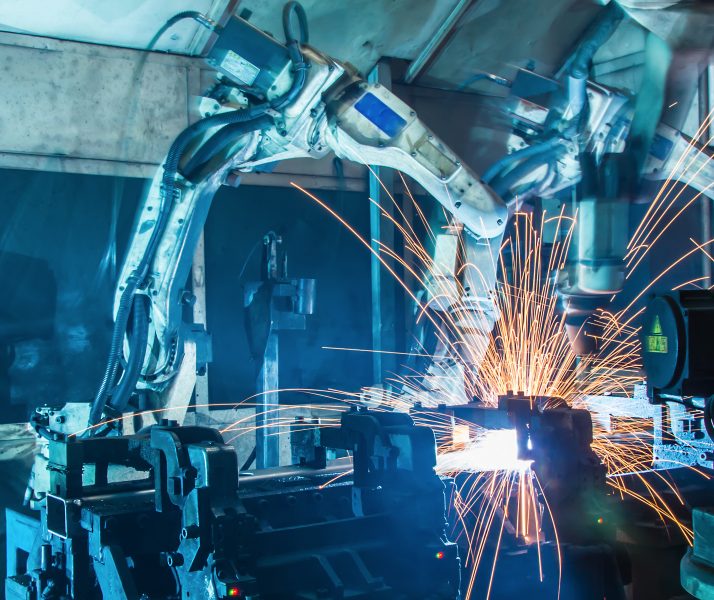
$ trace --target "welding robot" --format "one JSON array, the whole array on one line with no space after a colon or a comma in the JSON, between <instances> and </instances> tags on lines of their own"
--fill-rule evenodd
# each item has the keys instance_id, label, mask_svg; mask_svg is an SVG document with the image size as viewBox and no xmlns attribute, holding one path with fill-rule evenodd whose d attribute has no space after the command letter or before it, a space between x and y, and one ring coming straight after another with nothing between
<instances>
[{"instance_id":1,"label":"welding robot","mask_svg":"<svg viewBox=\"0 0 714 600\"><path fill-rule=\"evenodd\" d=\"M497 258L509 215L526 197L552 198L580 183L576 208L581 216L573 244L574 252L560 286L566 309L575 315L567 321L576 327L580 315L593 313L590 298L604 299L621 289L624 278L622 260L627 240L627 218L622 218L638 169L651 178L670 176L666 169L686 140L679 131L658 131L660 152L633 152L630 136L637 112L625 95L587 81L594 50L610 36L624 15L614 2L592 26L570 60L562 82L548 81L554 97L549 106L541 106L537 124L532 113L525 114L526 103L534 111L533 90L544 85L532 71L519 70L508 109L514 124L508 153L479 177L422 122L411 108L380 84L366 81L349 65L340 63L307 45L307 17L298 4L289 3L283 21L287 44L282 44L238 17L224 25L206 60L219 74L219 82L202 104L206 116L183 131L173 143L140 209L117 287L114 306L115 323L107 367L90 412L89 425L123 413L136 388L160 392L163 404L188 404L191 386L171 386L181 369L194 370L185 359L187 344L201 345L202 337L182 324L182 307L192 299L183 289L195 246L215 193L222 184L239 185L240 174L291 158L322 158L330 153L353 162L399 169L435 198L460 227L464 264L450 275L459 279L459 308L479 315L480 328L464 333L477 339L487 338L497 317L492 298L496 282ZM686 183L704 188L713 173L707 165ZM612 233L604 241L596 232L603 227ZM296 17L300 33L293 31ZM675 170L672 180L683 174Z\"/></svg>"},{"instance_id":2,"label":"welding robot","mask_svg":"<svg viewBox=\"0 0 714 600\"><path fill-rule=\"evenodd\" d=\"M220 26L199 15L177 15L176 19L195 18L218 34L206 62L219 73L217 84L201 104L205 116L176 137L140 208L115 296L113 336L105 372L92 406L39 409L32 424L48 442L47 469L37 468L29 500L40 508L40 521L16 513L7 520L12 560L5 587L7 598L459 598L460 561L456 546L447 539L445 511L451 483L435 474L435 444L432 430L416 426L409 414L356 409L342 414L339 428L312 432L296 466L239 478L236 455L215 430L167 420L132 429L121 418L140 394L151 392L152 408L188 407L196 375L210 355L204 330L183 322L183 309L192 297L184 288L195 248L215 193L224 184L238 185L241 173L297 156L320 158L331 152L346 160L398 169L413 178L460 224L467 268L458 271L464 293L459 305L482 315L482 327L468 331L483 347L497 316L491 297L496 283L496 259L517 188L541 195L571 187L598 164L619 149L627 135L627 124L604 117L622 115L623 99L612 91L589 83L582 68L592 57L592 44L613 30L617 12L598 24L571 70L560 103L537 124L516 105L514 110L524 148L504 159L480 178L422 123L413 110L383 86L363 80L356 71L308 46L307 17L298 2L288 2L283 13L284 45L237 17ZM615 235L615 245L577 262L565 296L588 298L612 293L622 239ZM509 403L504 413L522 425L544 420L551 427L577 427L571 443L590 460L587 425L562 408L564 416ZM618 188L603 196L601 183L591 185L592 211L607 214L608 224L620 228L617 213L622 194ZM353 476L332 481L346 470L326 461L329 450L352 453ZM593 479L599 482L600 464L591 464ZM522 72L526 91L534 74ZM582 247L588 244L587 230L582 232ZM87 424L84 435L70 435ZM532 157L549 158L535 165Z\"/></svg>"},{"instance_id":3,"label":"welding robot","mask_svg":"<svg viewBox=\"0 0 714 600\"><path fill-rule=\"evenodd\" d=\"M184 289L195 246L215 192L228 181L236 185L241 172L289 158L324 156L330 152L350 160L400 169L411 176L468 229L467 247L475 253L498 251L508 215L507 207L406 105L380 84L365 82L353 69L307 46L307 17L298 2L288 2L282 15L286 41L284 45L236 17L224 25L206 61L221 75L205 117L188 128L174 141L140 208L117 290L114 309L115 323L106 370L88 415L79 407L39 409L32 423L48 442L46 466L36 468L28 500L41 509L39 522L19 514L7 515L11 562L5 589L8 598L391 598L457 598L460 593L460 562L456 546L447 540L445 511L451 483L435 474L435 442L431 429L416 426L409 415L356 410L342 414L340 427L319 432L300 459L301 468L267 469L239 483L236 453L215 430L167 420L127 433L121 420L137 390L151 390L159 408L189 405L197 369L206 355L202 333L182 322L183 308L190 297ZM333 483L334 468L326 463L327 451L350 452L353 475ZM474 285L473 302L488 302L488 285L481 293ZM88 427L83 435L73 435L83 413Z\"/></svg>"},{"instance_id":4,"label":"welding robot","mask_svg":"<svg viewBox=\"0 0 714 600\"><path fill-rule=\"evenodd\" d=\"M685 74L670 85L666 69L689 56L685 51L679 58L675 46L712 47L712 12L705 5L683 8L674 1L667 10L646 10L636 2L610 2L595 19L553 77L544 76L528 68L519 68L511 80L488 73L476 74L461 87L485 80L509 90L497 107L498 117L507 119L506 154L485 169L481 180L509 206L509 212L532 210L534 227L540 229L541 216L575 218L566 264L546 277L554 276L567 331L577 355L593 353L597 329L592 317L622 290L625 280L624 258L628 247L630 228L630 204L647 202L641 191L646 184L666 180L680 181L706 197L713 198L714 163L707 146L680 132L691 106L698 81ZM431 374L425 380L425 388L437 387L445 374L459 369L447 360L452 352L446 326L439 328L442 314L449 313L452 321L464 328L459 332L470 352L460 360L474 362L475 372L488 344L483 337L498 317L487 300L466 319L459 319L459 312L469 308L461 295L487 299L499 267L479 244L490 246L496 239L470 240L473 250L461 253L462 240L471 238L457 222L455 227L435 229L434 265L423 298L432 319L422 319L415 330L410 369ZM599 84L591 74L595 54L627 19L634 19L650 29L645 50L645 74L641 89L636 93ZM542 226L542 249L545 254L564 231L551 224ZM659 27L670 18L680 26L670 48Z\"/></svg>"}]
</instances>

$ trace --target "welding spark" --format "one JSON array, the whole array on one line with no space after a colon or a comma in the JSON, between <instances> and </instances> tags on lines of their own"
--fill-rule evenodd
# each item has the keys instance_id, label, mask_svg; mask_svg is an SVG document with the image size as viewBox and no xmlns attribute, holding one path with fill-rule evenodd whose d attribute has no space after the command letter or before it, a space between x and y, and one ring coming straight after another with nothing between
<instances>
[{"instance_id":1,"label":"welding spark","mask_svg":"<svg viewBox=\"0 0 714 600\"><path fill-rule=\"evenodd\" d=\"M544 526L550 523L558 550L558 582L562 575L558 533L549 501L529 462L519 460L514 430L490 431L431 410L441 404L462 405L475 397L487 405L495 405L499 396L513 390L529 397L559 398L574 408L591 409L587 402L590 397L619 396L627 403L634 384L642 380L637 320L642 311L635 310L636 302L664 275L682 261L700 252L711 259L708 248L714 240L694 244L694 248L667 268L622 311L599 310L594 319L598 333L578 332L592 337L598 347L595 356L576 357L569 340L562 312L558 307L555 274L565 266L577 215L516 213L511 234L495 254L501 276L492 298L499 316L494 328L481 336L489 318L478 305L469 302L462 283L447 266L436 263L400 205L382 184L395 209L394 214L370 199L405 241L402 255L377 240L367 239L318 197L295 184L291 184L331 214L376 257L414 303L418 319L432 324L437 340L436 358L425 373L406 369L387 379L393 389L365 388L357 392L303 389L277 390L304 394L316 401L307 405L319 419L318 427L336 427L340 411L367 401L374 410L411 412L416 423L432 428L438 441L437 472L455 478L453 505L454 535L468 549L465 561L470 571L464 598L470 599L490 543L496 546L493 562L485 568L489 575L486 598L491 594L498 552L508 537L525 546L535 545L538 555L539 582L545 579L540 547ZM651 509L666 524L673 524L690 544L693 534L652 481L644 476L652 471L652 421L622 417L609 427L595 420L592 447L608 471L607 483L617 496L633 498ZM663 234L698 196L677 212L671 210L680 194L672 197L672 172L654 199L630 243L626 259L630 275ZM239 404L239 408L260 407L285 434L293 422L292 406L260 403L256 394ZM451 221L442 231L434 231L401 177L416 219L426 231L427 243L435 244L440 235L455 235L459 226ZM255 413L238 418L222 430L225 435L241 436L256 432ZM708 129L713 111L675 167L687 173L697 158L696 142ZM672 492L678 503L683 500L670 480L661 473L652 476ZM557 229L552 242L546 248L543 226ZM483 277L477 265L462 264L457 275L468 269ZM631 489L624 475L636 477L642 489ZM466 256L460 237L456 236L460 256ZM414 289L427 289L431 292L423 299ZM431 357L425 348L411 355ZM349 476L348 464L337 478ZM334 350L367 350L330 347Z\"/></svg>"},{"instance_id":2,"label":"welding spark","mask_svg":"<svg viewBox=\"0 0 714 600\"><path fill-rule=\"evenodd\" d=\"M514 216L513 232L498 252L500 280L493 298L500 316L492 333L481 338L467 333L484 329L485 315L464 303L464 291L458 279L434 261L407 218L400 220L371 200L404 238L403 256L376 240L369 241L356 234L415 302L418 319L428 319L435 327L439 348L436 359L426 373L395 374L389 380L396 392L379 391L382 410L408 410L413 403L427 408L445 404L463 404L476 397L486 404L495 405L497 398L511 390L523 392L528 397L556 397L575 408L588 408L586 400L594 396L619 396L626 404L635 383L641 383L641 363L637 319L641 313L633 303L621 311L600 310L594 317L597 333L580 331L597 342L596 355L579 358L573 351L557 301L555 276L566 264L577 215L538 215L539 226L533 214L519 213ZM459 475L453 504L461 530L458 535L466 541L471 572L466 598L470 597L491 528L498 527L498 546L509 527L509 517L515 515L515 533L523 540L539 541L544 517L553 518L547 499L531 468L514 458L511 432L481 432L427 410L412 412L416 422L433 428L437 437L452 440L439 445L438 469L442 474ZM666 499L644 475L652 471L652 436L650 420L620 418L614 430L595 422L593 448L608 471L607 484L622 498L631 497L652 509L667 524L673 524L690 543L692 531L679 518ZM662 220L679 195L670 200L669 177L633 237L627 259L631 272L661 237ZM404 186L431 244L443 232L434 232L402 178ZM706 253L711 240L699 245L693 240L695 248L666 269L665 273L697 252ZM543 233L545 223L558 229L553 242L546 250ZM426 301L416 296L407 280L432 291ZM623 474L633 474L645 492L630 489ZM653 476L680 498L670 479L657 472ZM386 256L405 273L402 278L394 267L384 261ZM530 525L526 536L523 524L535 518L536 526ZM515 496L519 510L508 509ZM400 215L404 213L384 187ZM480 273L474 264L460 266ZM691 155L683 173L695 163ZM668 229L681 211L663 226ZM539 554L539 579L544 580ZM687 161L687 155L681 157L677 169ZM537 506L546 507L545 514L539 514ZM313 194L301 191L324 206ZM328 209L355 234L354 229ZM450 224L445 233L456 229Z\"/></svg>"},{"instance_id":3,"label":"welding spark","mask_svg":"<svg viewBox=\"0 0 714 600\"><path fill-rule=\"evenodd\" d=\"M629 270L627 277L632 274L655 244L683 213L705 193L711 189L714 183L710 183L698 193L673 215L672 210L685 188L683 187L670 199L671 194L676 188L675 175L680 172L679 179L684 181L684 176L688 175L685 184L690 185L703 170L707 168L712 157L709 153L699 149L698 145L705 148L711 145L714 138L704 139L714 120L714 110L712 110L703 121L693 137L688 144L686 151L681 155L650 204L646 213L633 235L628 245L628 252L626 259ZM701 161L696 171L691 168Z\"/></svg>"}]
</instances>

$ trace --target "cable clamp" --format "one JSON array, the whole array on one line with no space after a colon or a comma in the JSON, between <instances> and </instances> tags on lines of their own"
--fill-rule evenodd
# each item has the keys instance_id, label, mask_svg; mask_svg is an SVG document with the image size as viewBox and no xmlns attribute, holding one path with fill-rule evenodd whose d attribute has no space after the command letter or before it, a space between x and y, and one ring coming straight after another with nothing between
<instances>
[{"instance_id":1,"label":"cable clamp","mask_svg":"<svg viewBox=\"0 0 714 600\"><path fill-rule=\"evenodd\" d=\"M311 67L311 63L304 61L300 61L302 62L293 63L292 70L293 72L306 71Z\"/></svg>"}]
</instances>

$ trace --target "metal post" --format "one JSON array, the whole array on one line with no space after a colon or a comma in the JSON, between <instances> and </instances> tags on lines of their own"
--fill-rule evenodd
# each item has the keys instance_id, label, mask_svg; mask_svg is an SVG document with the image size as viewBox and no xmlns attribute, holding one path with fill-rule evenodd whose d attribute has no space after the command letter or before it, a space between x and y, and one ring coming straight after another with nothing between
<instances>
[{"instance_id":1,"label":"metal post","mask_svg":"<svg viewBox=\"0 0 714 600\"><path fill-rule=\"evenodd\" d=\"M277 391L279 387L279 343L278 332L270 331L265 349L263 363L259 377L258 389L263 392L256 398L256 468L260 469L279 466L279 434L278 415L279 394Z\"/></svg>"},{"instance_id":2,"label":"metal post","mask_svg":"<svg viewBox=\"0 0 714 600\"><path fill-rule=\"evenodd\" d=\"M411 346L413 340L408 336L414 325L414 314L415 304L413 299L406 293L403 294L402 309L403 315L402 324L404 335L404 343L405 349ZM402 191L402 200L401 207L406 223L414 224L415 205L406 189ZM411 273L409 269L404 269L403 281L408 290L417 290L420 283L415 276ZM402 257L405 262L414 272L418 273L419 271L416 259L413 253L404 251Z\"/></svg>"},{"instance_id":3,"label":"metal post","mask_svg":"<svg viewBox=\"0 0 714 600\"><path fill-rule=\"evenodd\" d=\"M382 215L382 211L394 215L394 205L389 195L393 193L394 185L393 169L371 166L369 176L370 209L370 233L372 253L371 260L372 328L373 378L375 383L380 383L386 370L393 370L392 362L381 352L393 350L395 342L395 319L394 284L389 274L385 277L380 258L388 260L380 250L380 243L390 248L394 247L394 228ZM391 89L391 69L387 63L380 62L368 73L368 82L377 83Z\"/></svg>"},{"instance_id":4,"label":"metal post","mask_svg":"<svg viewBox=\"0 0 714 600\"><path fill-rule=\"evenodd\" d=\"M698 81L698 102L699 122L701 127L708 119L711 108L711 91L710 86L711 84L710 73L712 65L709 60L704 67ZM712 201L707 195L703 195L701 203L702 212L701 216L702 226L701 236L703 242L712 238ZM712 283L712 266L711 261L707 255L703 252L702 261L702 274L703 278L702 285L707 288L711 287ZM711 126L707 126L703 131L700 139L707 143L710 138Z\"/></svg>"},{"instance_id":5,"label":"metal post","mask_svg":"<svg viewBox=\"0 0 714 600\"><path fill-rule=\"evenodd\" d=\"M195 302L193 308L193 322L207 326L206 295L205 262L205 253L204 232L202 231L197 244L193 260L192 269L192 291L195 298ZM209 412L208 378L207 371L197 375L195 390L195 397L196 411L207 416Z\"/></svg>"}]
</instances>

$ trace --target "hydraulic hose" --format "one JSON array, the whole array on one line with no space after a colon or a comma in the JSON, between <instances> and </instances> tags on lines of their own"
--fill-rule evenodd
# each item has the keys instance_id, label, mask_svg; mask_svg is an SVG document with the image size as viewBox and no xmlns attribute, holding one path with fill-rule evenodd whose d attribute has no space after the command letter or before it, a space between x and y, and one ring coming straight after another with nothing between
<instances>
[{"instance_id":1,"label":"hydraulic hose","mask_svg":"<svg viewBox=\"0 0 714 600\"><path fill-rule=\"evenodd\" d=\"M270 110L280 110L294 100L304 87L307 65L303 60L298 41L292 29L292 15L297 15L300 28L300 41L306 42L308 38L307 20L303 7L294 0L285 5L283 11L283 25L289 54L295 74L291 87L286 94L278 98L247 109L213 115L188 126L172 143L166 158L161 186L159 211L145 251L136 268L127 280L118 304L106 368L90 411L90 426L98 423L104 410L109 391L116 379L130 312L136 290L146 285L146 278L175 201L180 190L176 180L180 163L187 148L196 137L213 127L249 123L263 116ZM122 384L133 390L140 375L140 366L132 378L122 377ZM197 18L192 14L178 14L173 22L186 18ZM130 355L128 367L134 363Z\"/></svg>"},{"instance_id":2,"label":"hydraulic hose","mask_svg":"<svg viewBox=\"0 0 714 600\"><path fill-rule=\"evenodd\" d=\"M121 380L112 393L108 403L115 412L120 413L124 411L133 391L145 358L149 331L149 306L148 297L142 294L135 294L132 312L132 328L129 346L129 357L127 365Z\"/></svg>"},{"instance_id":3,"label":"hydraulic hose","mask_svg":"<svg viewBox=\"0 0 714 600\"><path fill-rule=\"evenodd\" d=\"M261 130L269 125L271 121L269 117L262 116L250 121L243 123L235 123L222 128L200 147L182 169L182 172L185 178L191 181L195 181L204 167L217 155L224 150L237 139L253 131Z\"/></svg>"},{"instance_id":4,"label":"hydraulic hose","mask_svg":"<svg viewBox=\"0 0 714 600\"><path fill-rule=\"evenodd\" d=\"M121 356L124 334L130 313L133 313L132 326L132 334L130 342L129 361L120 382L112 393L114 407L118 398L126 395L126 402L134 388L127 390L133 372L141 368L144 359L148 334L148 299L145 295L135 294L132 290L133 302L128 302L129 310L122 310L121 314L123 326L123 330L115 328L109 355ZM105 372L100 389L90 410L89 425L96 425L101 419L110 391L110 387L115 381L119 363L118 357L110 371ZM118 310L115 325L119 323L120 314ZM116 335L117 331L121 331L121 335ZM128 286L123 293L127 294ZM114 349L117 344L118 350ZM133 285L133 290L137 289Z\"/></svg>"},{"instance_id":5,"label":"hydraulic hose","mask_svg":"<svg viewBox=\"0 0 714 600\"><path fill-rule=\"evenodd\" d=\"M624 17L624 11L617 2L611 2L608 6L593 24L587 32L584 39L579 45L572 59L569 70L571 76L580 79L584 79L588 77L592 60L595 54L599 49L612 35Z\"/></svg>"},{"instance_id":6,"label":"hydraulic hose","mask_svg":"<svg viewBox=\"0 0 714 600\"><path fill-rule=\"evenodd\" d=\"M283 6L282 21L285 38L288 45L295 44L307 44L309 41L309 34L306 14L304 9L300 3L294 0L291 0ZM300 34L300 39L296 38L292 29L292 18L293 14L297 16L299 22Z\"/></svg>"},{"instance_id":7,"label":"hydraulic hose","mask_svg":"<svg viewBox=\"0 0 714 600\"><path fill-rule=\"evenodd\" d=\"M98 390L93 401L89 419L89 426L96 425L101 417L108 393L116 378L125 333L133 297L139 283L139 279L132 275L127 282L121 296L115 320L106 367Z\"/></svg>"},{"instance_id":8,"label":"hydraulic hose","mask_svg":"<svg viewBox=\"0 0 714 600\"><path fill-rule=\"evenodd\" d=\"M490 182L491 186L496 193L508 203L511 195L510 191L513 186L536 169L545 164L551 164L557 160L564 152L564 148L556 145L543 152L531 156L523 160L517 165L504 174Z\"/></svg>"},{"instance_id":9,"label":"hydraulic hose","mask_svg":"<svg viewBox=\"0 0 714 600\"><path fill-rule=\"evenodd\" d=\"M548 152L564 142L561 139L556 137L546 141L523 148L505 156L500 159L487 169L482 178L484 182L490 185L493 180L498 176L504 176L517 162Z\"/></svg>"}]
</instances>

